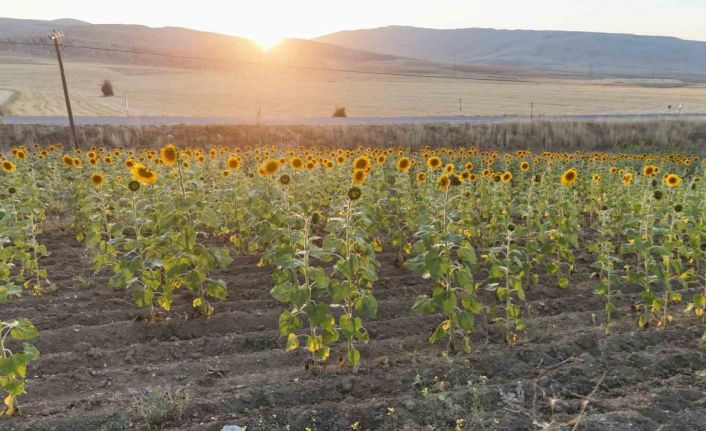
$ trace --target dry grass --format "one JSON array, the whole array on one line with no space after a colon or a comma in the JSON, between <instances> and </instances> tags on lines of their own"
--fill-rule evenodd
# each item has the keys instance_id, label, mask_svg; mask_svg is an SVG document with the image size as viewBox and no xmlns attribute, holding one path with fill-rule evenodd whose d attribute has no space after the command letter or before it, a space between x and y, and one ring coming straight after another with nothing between
<instances>
[{"instance_id":1,"label":"dry grass","mask_svg":"<svg viewBox=\"0 0 706 431\"><path fill-rule=\"evenodd\" d=\"M459 114L459 98L463 98L463 115L528 115L530 102L535 102L535 114L558 115L607 113L658 113L667 111L667 105L684 105L684 112L706 112L706 85L661 88L629 83L619 84L603 80L587 81L530 76L493 78L489 73L473 72L481 80L453 80L367 75L245 66L235 71L202 70L74 63L68 58L66 67L75 115L88 116L125 116L124 95L128 94L131 115L166 116L237 117L254 121L259 100L262 105L262 116L269 118L329 117L336 106L345 106L349 116L435 116ZM50 60L27 59L0 57L0 89L18 90L18 97L4 108L5 115L66 115L57 64ZM110 79L115 87L116 97L102 98L100 86L104 79ZM369 69L383 66L366 63L361 68ZM420 69L423 65L416 65L417 70L427 73L435 72ZM403 66L385 65L384 69Z\"/></svg>"},{"instance_id":2,"label":"dry grass","mask_svg":"<svg viewBox=\"0 0 706 431\"><path fill-rule=\"evenodd\" d=\"M252 126L244 125L222 126L81 126L77 132L81 146L158 147L170 141L186 146L269 144L294 146L331 145L343 147L400 145L418 148L425 146L476 146L480 149L531 149L535 151L554 150L609 150L638 148L648 151L697 151L706 145L706 121L584 122L554 121L536 121L534 122L490 124L440 124L373 126ZM68 141L67 127L22 125L0 125L0 149L6 151L11 146L37 143L45 145Z\"/></svg>"}]
</instances>

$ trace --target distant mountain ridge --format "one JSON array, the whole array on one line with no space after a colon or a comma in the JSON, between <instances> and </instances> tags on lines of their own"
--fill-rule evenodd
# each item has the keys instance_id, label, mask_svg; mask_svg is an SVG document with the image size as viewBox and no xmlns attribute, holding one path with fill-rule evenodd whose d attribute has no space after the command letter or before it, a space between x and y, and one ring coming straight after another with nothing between
<instances>
[{"instance_id":1,"label":"distant mountain ridge","mask_svg":"<svg viewBox=\"0 0 706 431\"><path fill-rule=\"evenodd\" d=\"M140 25L112 24L93 24L71 19L49 21L0 18L0 40L47 42L49 33L54 29L65 31L65 44L169 54L180 56L225 59L240 61L264 61L280 63L320 66L352 63L396 60L396 56L359 51L315 41L296 39L286 39L266 53L256 42L245 38L175 27L154 28ZM174 59L132 54L80 49L66 49L67 61L76 60L156 64L168 66L199 66L198 60ZM54 53L43 46L19 45L0 45L0 51L50 58Z\"/></svg>"},{"instance_id":2,"label":"distant mountain ridge","mask_svg":"<svg viewBox=\"0 0 706 431\"><path fill-rule=\"evenodd\" d=\"M669 37L586 32L518 30L503 30L475 28L444 30L401 26L389 26L372 29L343 31L319 37L314 40L348 48L446 63L496 65L551 69L576 72L618 74L651 77L706 77L706 42L692 41Z\"/></svg>"}]
</instances>

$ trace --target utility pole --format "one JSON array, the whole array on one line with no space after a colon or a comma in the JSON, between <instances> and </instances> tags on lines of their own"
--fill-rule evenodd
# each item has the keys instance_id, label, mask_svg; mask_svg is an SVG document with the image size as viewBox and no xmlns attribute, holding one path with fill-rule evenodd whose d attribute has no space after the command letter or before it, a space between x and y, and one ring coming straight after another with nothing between
<instances>
[{"instance_id":1,"label":"utility pole","mask_svg":"<svg viewBox=\"0 0 706 431\"><path fill-rule=\"evenodd\" d=\"M459 112L462 112L462 98L459 98Z\"/></svg>"},{"instance_id":2,"label":"utility pole","mask_svg":"<svg viewBox=\"0 0 706 431\"><path fill-rule=\"evenodd\" d=\"M530 105L530 120L533 120L533 110L534 102L531 102Z\"/></svg>"},{"instance_id":3,"label":"utility pole","mask_svg":"<svg viewBox=\"0 0 706 431\"><path fill-rule=\"evenodd\" d=\"M77 143L74 120L69 96L65 73L61 56L61 51L59 45L60 40L64 36L63 32L54 30L49 37L52 42L53 42L59 65L64 93L70 125L70 138L72 147L76 150Z\"/></svg>"},{"instance_id":4,"label":"utility pole","mask_svg":"<svg viewBox=\"0 0 706 431\"><path fill-rule=\"evenodd\" d=\"M125 94L125 102L126 116L129 117L130 117L129 108L128 96L126 92Z\"/></svg>"}]
</instances>

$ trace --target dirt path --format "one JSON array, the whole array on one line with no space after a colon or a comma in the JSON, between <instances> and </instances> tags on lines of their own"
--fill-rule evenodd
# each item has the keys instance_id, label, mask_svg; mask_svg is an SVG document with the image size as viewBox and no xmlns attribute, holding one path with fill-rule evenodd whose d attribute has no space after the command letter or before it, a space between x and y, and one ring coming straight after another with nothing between
<instances>
[{"instance_id":1,"label":"dirt path","mask_svg":"<svg viewBox=\"0 0 706 431\"><path fill-rule=\"evenodd\" d=\"M36 344L43 356L29 368L28 394L22 398L23 417L0 419L0 430L95 430L112 431L146 429L147 420L139 414L139 407L151 406L148 393L171 398L173 410L152 422L152 430L219 430L226 424L250 425L248 429L291 430L348 430L358 421L361 429L408 430L452 430L456 419L465 418L464 429L532 430L551 424L547 429L570 430L580 415L580 430L706 430L706 357L698 345L705 326L680 316L666 330L637 331L628 307L637 290L628 288L619 306L614 334L605 340L593 323L602 319L603 303L593 296L588 271L576 273L568 290L549 288L529 291L528 302L537 317L530 320L526 339L518 346L507 347L497 326L479 321L473 337L474 353L442 359L441 346L429 346L425 339L442 317L410 315L409 310L416 295L427 291L429 284L392 264L394 255L381 253L381 279L375 288L381 314L369 324L371 343L362 347L363 367L356 375L339 370L334 363L318 377L305 371L305 353L287 354L276 327L282 306L270 296L270 268L258 268L254 257L238 257L230 268L217 275L227 281L231 298L216 305L217 313L211 320L186 319L191 299L187 293L177 300L170 320L151 327L136 319L140 312L125 294L107 289L105 275L91 279L87 255L68 232L55 232L42 238L53 254L42 262L59 291L42 297L25 297L2 306L0 317L29 317L41 332ZM583 400L595 389L584 415L580 414Z\"/></svg>"}]
</instances>

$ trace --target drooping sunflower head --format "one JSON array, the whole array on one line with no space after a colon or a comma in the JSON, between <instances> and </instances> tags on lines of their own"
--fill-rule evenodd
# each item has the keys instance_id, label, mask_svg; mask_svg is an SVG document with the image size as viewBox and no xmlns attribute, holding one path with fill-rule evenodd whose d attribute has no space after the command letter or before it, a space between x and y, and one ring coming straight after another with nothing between
<instances>
[{"instance_id":1,"label":"drooping sunflower head","mask_svg":"<svg viewBox=\"0 0 706 431\"><path fill-rule=\"evenodd\" d=\"M94 186L98 187L102 186L105 180L104 174L100 172L97 172L92 174L90 178L91 182Z\"/></svg>"},{"instance_id":2,"label":"drooping sunflower head","mask_svg":"<svg viewBox=\"0 0 706 431\"><path fill-rule=\"evenodd\" d=\"M2 171L5 172L10 173L15 172L16 168L15 164L8 160L3 160L2 165Z\"/></svg>"},{"instance_id":3,"label":"drooping sunflower head","mask_svg":"<svg viewBox=\"0 0 706 431\"><path fill-rule=\"evenodd\" d=\"M137 181L142 184L148 185L155 184L157 177L157 175L154 171L140 163L136 163L131 170L133 179Z\"/></svg>"},{"instance_id":4,"label":"drooping sunflower head","mask_svg":"<svg viewBox=\"0 0 706 431\"><path fill-rule=\"evenodd\" d=\"M358 187L354 186L349 189L348 193L348 197L349 199L354 201L359 199L362 195L362 190Z\"/></svg>"},{"instance_id":5,"label":"drooping sunflower head","mask_svg":"<svg viewBox=\"0 0 706 431\"><path fill-rule=\"evenodd\" d=\"M366 171L362 169L357 169L353 171L352 179L352 183L360 185L365 183L367 176Z\"/></svg>"},{"instance_id":6,"label":"drooping sunflower head","mask_svg":"<svg viewBox=\"0 0 706 431\"><path fill-rule=\"evenodd\" d=\"M442 163L442 161L439 157L435 156L433 156L428 159L427 160L427 165L429 169L435 170L441 167Z\"/></svg>"},{"instance_id":7,"label":"drooping sunflower head","mask_svg":"<svg viewBox=\"0 0 706 431\"><path fill-rule=\"evenodd\" d=\"M440 190L445 191L447 190L449 186L451 181L449 176L448 174L444 174L439 177L438 182L438 186Z\"/></svg>"},{"instance_id":8,"label":"drooping sunflower head","mask_svg":"<svg viewBox=\"0 0 706 431\"><path fill-rule=\"evenodd\" d=\"M563 173L561 177L561 184L566 187L568 187L574 184L578 177L578 176L577 172L575 168L570 168Z\"/></svg>"},{"instance_id":9,"label":"drooping sunflower head","mask_svg":"<svg viewBox=\"0 0 706 431\"><path fill-rule=\"evenodd\" d=\"M681 178L679 175L675 174L668 174L664 177L664 181L667 186L671 188L678 187L681 183Z\"/></svg>"},{"instance_id":10,"label":"drooping sunflower head","mask_svg":"<svg viewBox=\"0 0 706 431\"><path fill-rule=\"evenodd\" d=\"M397 160L396 167L396 169L400 172L406 172L410 169L411 165L411 161L408 157L404 156Z\"/></svg>"},{"instance_id":11,"label":"drooping sunflower head","mask_svg":"<svg viewBox=\"0 0 706 431\"><path fill-rule=\"evenodd\" d=\"M140 184L138 181L134 180L133 180L128 183L128 189L133 192L137 192L140 188Z\"/></svg>"},{"instance_id":12,"label":"drooping sunflower head","mask_svg":"<svg viewBox=\"0 0 706 431\"><path fill-rule=\"evenodd\" d=\"M178 151L174 144L168 144L168 145L160 149L160 157L163 163L169 165L173 165L177 163L178 155Z\"/></svg>"}]
</instances>

